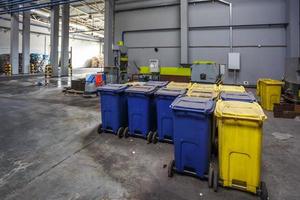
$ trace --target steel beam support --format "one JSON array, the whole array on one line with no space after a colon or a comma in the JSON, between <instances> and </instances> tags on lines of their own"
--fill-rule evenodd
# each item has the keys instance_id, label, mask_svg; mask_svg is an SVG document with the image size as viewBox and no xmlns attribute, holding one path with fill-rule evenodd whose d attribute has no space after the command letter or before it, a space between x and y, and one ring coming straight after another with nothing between
<instances>
[{"instance_id":1,"label":"steel beam support","mask_svg":"<svg viewBox=\"0 0 300 200\"><path fill-rule=\"evenodd\" d=\"M114 33L113 28L114 30L114 0L105 0L105 22L104 27L105 25L104 32L104 65L107 66L112 66L113 64L113 49L112 51Z\"/></svg>"},{"instance_id":2,"label":"steel beam support","mask_svg":"<svg viewBox=\"0 0 300 200\"><path fill-rule=\"evenodd\" d=\"M19 15L17 14L12 14L11 17L11 23L10 42L10 63L12 67L12 74L15 75L15 74L19 74Z\"/></svg>"},{"instance_id":3,"label":"steel beam support","mask_svg":"<svg viewBox=\"0 0 300 200\"><path fill-rule=\"evenodd\" d=\"M300 5L299 0L288 0L287 7L287 15L288 23L289 23L287 27L287 47L288 45L287 52L287 57L300 57L300 45L299 47L300 39L300 28L299 24L300 18L300 14L299 10Z\"/></svg>"},{"instance_id":4,"label":"steel beam support","mask_svg":"<svg viewBox=\"0 0 300 200\"><path fill-rule=\"evenodd\" d=\"M27 12L23 12L23 22L22 27L23 25L22 32L22 53L23 57L22 64L22 70L23 74L27 74L29 73L30 65L30 11L25 11Z\"/></svg>"},{"instance_id":5,"label":"steel beam support","mask_svg":"<svg viewBox=\"0 0 300 200\"><path fill-rule=\"evenodd\" d=\"M53 69L53 76L57 76L59 75L58 70L58 53L59 35L59 6L53 6L51 9L51 14L50 25L51 29L50 38L50 44L51 48L50 53L50 64L52 65Z\"/></svg>"},{"instance_id":6,"label":"steel beam support","mask_svg":"<svg viewBox=\"0 0 300 200\"><path fill-rule=\"evenodd\" d=\"M70 5L68 4L66 4L62 6L62 14L61 33L61 76L68 76L69 57L69 27L70 9Z\"/></svg>"},{"instance_id":7,"label":"steel beam support","mask_svg":"<svg viewBox=\"0 0 300 200\"><path fill-rule=\"evenodd\" d=\"M184 64L189 64L189 51L188 47L189 39L188 34L189 36L189 29L188 8L188 0L180 0L180 19L181 25L180 30L181 52L181 64L186 65Z\"/></svg>"}]
</instances>

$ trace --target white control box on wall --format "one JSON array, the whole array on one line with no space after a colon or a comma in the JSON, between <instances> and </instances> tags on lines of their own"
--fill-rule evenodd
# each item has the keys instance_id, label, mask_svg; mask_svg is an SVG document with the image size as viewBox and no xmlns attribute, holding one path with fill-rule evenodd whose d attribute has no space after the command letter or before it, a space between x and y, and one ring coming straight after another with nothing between
<instances>
[{"instance_id":1,"label":"white control box on wall","mask_svg":"<svg viewBox=\"0 0 300 200\"><path fill-rule=\"evenodd\" d=\"M231 70L240 70L240 53L239 53L233 52L235 53L229 53L228 56L228 69Z\"/></svg>"}]
</instances>

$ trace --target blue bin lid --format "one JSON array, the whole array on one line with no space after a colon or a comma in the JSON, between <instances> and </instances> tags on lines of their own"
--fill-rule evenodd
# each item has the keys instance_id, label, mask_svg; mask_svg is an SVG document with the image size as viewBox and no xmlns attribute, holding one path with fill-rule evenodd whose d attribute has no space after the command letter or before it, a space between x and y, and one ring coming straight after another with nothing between
<instances>
[{"instance_id":1,"label":"blue bin lid","mask_svg":"<svg viewBox=\"0 0 300 200\"><path fill-rule=\"evenodd\" d=\"M202 113L209 114L213 112L215 104L213 100L206 98L193 97L183 96L185 97L180 97L174 100L170 107L174 110L188 111Z\"/></svg>"},{"instance_id":2,"label":"blue bin lid","mask_svg":"<svg viewBox=\"0 0 300 200\"><path fill-rule=\"evenodd\" d=\"M156 93L155 91L155 95L160 96L177 96L182 95L187 91L184 89L172 89L164 87L165 88L160 88Z\"/></svg>"},{"instance_id":3,"label":"blue bin lid","mask_svg":"<svg viewBox=\"0 0 300 200\"><path fill-rule=\"evenodd\" d=\"M256 99L252 93L246 93L230 92L222 92L220 96L222 100L227 101L235 101L252 102L256 102Z\"/></svg>"},{"instance_id":4,"label":"blue bin lid","mask_svg":"<svg viewBox=\"0 0 300 200\"><path fill-rule=\"evenodd\" d=\"M148 94L152 94L156 91L157 87L156 86L146 85L134 85L136 86L132 86L125 90L125 92L130 93Z\"/></svg>"},{"instance_id":5,"label":"blue bin lid","mask_svg":"<svg viewBox=\"0 0 300 200\"><path fill-rule=\"evenodd\" d=\"M150 85L154 86L163 87L167 85L168 83L168 81L148 81L148 83L147 81L145 85Z\"/></svg>"},{"instance_id":6,"label":"blue bin lid","mask_svg":"<svg viewBox=\"0 0 300 200\"><path fill-rule=\"evenodd\" d=\"M98 88L98 91L102 92L101 91L113 92L120 93L118 92L123 92L128 86L124 84L108 84L103 86L102 86Z\"/></svg>"}]
</instances>

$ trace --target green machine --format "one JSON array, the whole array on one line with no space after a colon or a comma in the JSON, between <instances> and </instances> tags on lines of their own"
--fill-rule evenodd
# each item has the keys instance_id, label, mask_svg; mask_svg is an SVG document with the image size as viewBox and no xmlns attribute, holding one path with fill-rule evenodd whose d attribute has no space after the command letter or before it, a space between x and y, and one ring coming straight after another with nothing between
<instances>
[{"instance_id":1,"label":"green machine","mask_svg":"<svg viewBox=\"0 0 300 200\"><path fill-rule=\"evenodd\" d=\"M128 75L127 71L128 67L128 54L127 52L128 50L126 46L125 47L123 41L120 41L119 40L118 45L114 45L113 49L114 57L114 66L118 68L118 72L117 81L119 83L124 83L128 82Z\"/></svg>"}]
</instances>

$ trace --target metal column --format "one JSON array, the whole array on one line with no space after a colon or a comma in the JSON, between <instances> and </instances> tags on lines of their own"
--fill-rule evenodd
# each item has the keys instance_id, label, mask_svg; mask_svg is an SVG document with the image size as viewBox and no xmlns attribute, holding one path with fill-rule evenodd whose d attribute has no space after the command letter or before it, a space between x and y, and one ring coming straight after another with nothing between
<instances>
[{"instance_id":1,"label":"metal column","mask_svg":"<svg viewBox=\"0 0 300 200\"><path fill-rule=\"evenodd\" d=\"M53 69L53 76L58 76L58 53L59 35L59 6L53 6L51 9L51 21L50 19L51 27L50 44L51 48L50 53L50 64L52 65Z\"/></svg>"},{"instance_id":2,"label":"metal column","mask_svg":"<svg viewBox=\"0 0 300 200\"><path fill-rule=\"evenodd\" d=\"M113 30L114 26L114 0L105 0L105 19L104 38L104 65L107 66L112 66L113 64L113 51L112 51L114 32Z\"/></svg>"},{"instance_id":3,"label":"metal column","mask_svg":"<svg viewBox=\"0 0 300 200\"><path fill-rule=\"evenodd\" d=\"M188 21L188 0L180 0L180 17L181 27L180 31L181 39L181 64L188 64L189 62L189 56L188 41L189 43L188 37L189 33L188 28L189 19Z\"/></svg>"},{"instance_id":4,"label":"metal column","mask_svg":"<svg viewBox=\"0 0 300 200\"><path fill-rule=\"evenodd\" d=\"M288 45L287 52L287 57L300 57L300 45L299 47L300 39L300 33L299 28L300 30L299 21L300 19L299 14L300 16L299 9L299 0L288 0L287 13L287 17L289 25L288 24L287 31L287 47Z\"/></svg>"},{"instance_id":5,"label":"metal column","mask_svg":"<svg viewBox=\"0 0 300 200\"><path fill-rule=\"evenodd\" d=\"M29 73L30 65L30 11L27 11L23 12L23 26L22 30L23 34L22 39L22 70L23 74L27 74Z\"/></svg>"},{"instance_id":6,"label":"metal column","mask_svg":"<svg viewBox=\"0 0 300 200\"><path fill-rule=\"evenodd\" d=\"M19 74L19 14L17 13L11 15L11 23L10 42L10 63L12 67L12 74Z\"/></svg>"},{"instance_id":7,"label":"metal column","mask_svg":"<svg viewBox=\"0 0 300 200\"><path fill-rule=\"evenodd\" d=\"M70 8L69 4L66 4L62 6L62 15L61 32L62 32L61 37L61 76L68 76L69 57L69 24Z\"/></svg>"}]
</instances>

